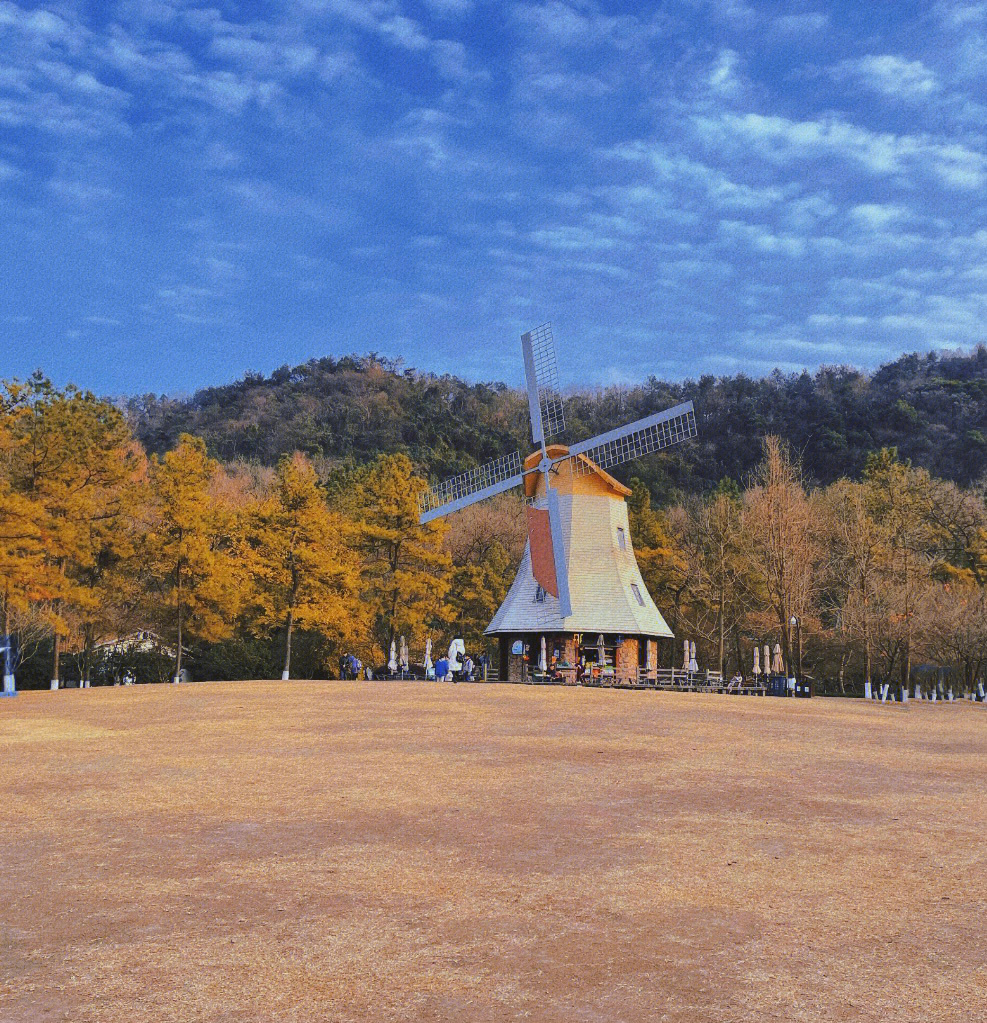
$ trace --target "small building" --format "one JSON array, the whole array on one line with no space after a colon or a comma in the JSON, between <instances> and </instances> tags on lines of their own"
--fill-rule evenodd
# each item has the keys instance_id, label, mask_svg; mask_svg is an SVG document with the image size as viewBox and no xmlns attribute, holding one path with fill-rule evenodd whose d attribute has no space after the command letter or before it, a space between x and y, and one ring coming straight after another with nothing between
<instances>
[{"instance_id":1,"label":"small building","mask_svg":"<svg viewBox=\"0 0 987 1023\"><path fill-rule=\"evenodd\" d=\"M532 529L515 579L505 599L484 633L499 640L499 678L511 681L522 681L526 672L538 662L544 636L548 662L554 662L575 681L576 667L583 659L589 668L613 673L618 680L637 679L642 671L653 672L658 662L658 641L674 637L645 585L633 551L626 501L631 491L581 453L557 464L551 486L558 494L568 575L571 615L562 618L558 600L537 583L531 561L551 556L538 546L551 540ZM526 497L534 509L546 506L544 474L531 471L523 477ZM548 458L563 458L569 451L565 446L556 444L547 447ZM538 450L525 459L525 470L536 467L543 454ZM600 664L601 635L604 664Z\"/></svg>"}]
</instances>

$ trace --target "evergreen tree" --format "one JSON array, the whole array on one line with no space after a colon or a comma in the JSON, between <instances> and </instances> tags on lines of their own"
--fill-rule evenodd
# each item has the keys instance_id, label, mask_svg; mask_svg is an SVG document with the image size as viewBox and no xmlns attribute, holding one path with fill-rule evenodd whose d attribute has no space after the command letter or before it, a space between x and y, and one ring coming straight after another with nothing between
<instances>
[{"instance_id":1,"label":"evergreen tree","mask_svg":"<svg viewBox=\"0 0 987 1023\"><path fill-rule=\"evenodd\" d=\"M383 658L396 636L404 635L423 644L426 635L449 620L450 612L445 600L450 588L451 561L442 544L447 525L441 518L420 526L417 494L426 487L425 481L415 476L410 459L402 454L380 457L369 469L354 489L350 506L359 525L358 546L363 558L363 594L370 616L373 653Z\"/></svg>"},{"instance_id":2,"label":"evergreen tree","mask_svg":"<svg viewBox=\"0 0 987 1023\"><path fill-rule=\"evenodd\" d=\"M360 566L351 545L353 527L337 512L331 511L310 461L301 453L280 460L271 496L251 509L247 517L245 536L249 570L253 578L249 614L252 630L260 636L283 630L283 678L290 676L292 639L295 628L312 631L338 643L357 643L363 619L359 598Z\"/></svg>"},{"instance_id":3,"label":"evergreen tree","mask_svg":"<svg viewBox=\"0 0 987 1023\"><path fill-rule=\"evenodd\" d=\"M181 678L184 644L191 638L217 641L229 635L240 600L243 580L242 563L233 557L231 520L211 495L210 488L220 470L219 463L209 457L202 439L183 434L177 447L152 461L150 519L144 541L145 566L151 587L151 600L175 641L175 678Z\"/></svg>"}]
</instances>

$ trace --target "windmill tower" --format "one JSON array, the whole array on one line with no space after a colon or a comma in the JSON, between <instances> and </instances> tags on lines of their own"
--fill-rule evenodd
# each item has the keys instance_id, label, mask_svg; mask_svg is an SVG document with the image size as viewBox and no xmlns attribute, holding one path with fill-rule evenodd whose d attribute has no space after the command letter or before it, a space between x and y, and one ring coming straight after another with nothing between
<instances>
[{"instance_id":1,"label":"windmill tower","mask_svg":"<svg viewBox=\"0 0 987 1023\"><path fill-rule=\"evenodd\" d=\"M657 662L657 640L673 636L646 587L633 554L625 499L631 492L605 470L663 449L696 435L695 413L690 401L571 446L548 442L565 430L555 350L550 326L546 324L521 336L533 441L538 447L522 461L518 451L436 485L419 497L422 523L522 485L527 503L528 542L515 580L485 634L499 637L501 679L520 680L526 656L533 666L544 638L548 656L574 669L580 658L612 667L620 678L637 677L638 667L654 667Z\"/></svg>"}]
</instances>

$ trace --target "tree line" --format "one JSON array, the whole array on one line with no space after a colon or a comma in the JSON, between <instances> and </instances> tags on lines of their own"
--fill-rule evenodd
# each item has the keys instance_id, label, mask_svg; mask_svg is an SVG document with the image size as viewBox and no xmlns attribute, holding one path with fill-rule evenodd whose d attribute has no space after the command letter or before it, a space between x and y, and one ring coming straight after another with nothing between
<instances>
[{"instance_id":1,"label":"tree line","mask_svg":"<svg viewBox=\"0 0 987 1023\"><path fill-rule=\"evenodd\" d=\"M742 487L726 478L706 496L688 498L660 511L652 510L649 491L639 480L633 481L630 517L637 555L645 580L676 634L697 639L704 662L725 672L752 673L754 646L781 644L787 666L795 667L801 643L804 666L822 691L848 693L869 683L930 686L943 677L943 668L956 691L973 691L987 669L987 507L983 487L962 488L909 463L892 446L869 454L859 479L842 478L824 487L808 485L802 467L786 443L774 435L762 440L762 458Z\"/></svg>"},{"instance_id":2,"label":"tree line","mask_svg":"<svg viewBox=\"0 0 987 1023\"><path fill-rule=\"evenodd\" d=\"M474 649L512 581L526 540L523 504L508 495L422 527L418 523L417 493L440 473L404 451L377 451L368 433L361 456L328 457L323 450L269 450L273 462L222 451L200 436L164 431L152 445L134 409L70 387L58 389L41 376L0 386L0 631L17 635L20 685L47 686L52 679L117 680L139 660L138 651L120 652L111 642L137 632L157 636L167 656L147 654L136 674L163 680L189 667L196 677L334 676L340 653L355 652L366 664L383 664L393 639L404 634L419 659L427 636L441 644L461 634ZM987 508L982 487L939 478L891 445L879 447L824 485L805 468L804 452L785 437L752 435L734 440L758 448L750 470L697 491L666 484L677 459L695 459L703 444L694 441L675 454L630 463L632 543L646 582L677 636L696 639L705 665L750 674L752 646L779 642L790 665L800 639L806 671L843 693L870 681L906 681L924 664L948 665L964 687L982 677L987 639ZM501 426L510 435L512 392L501 389ZM505 434L491 428L485 454L502 453ZM591 426L610 428L627 410L614 409ZM456 426L466 432L488 428L483 417ZM449 469L455 461L439 442L438 465ZM344 373L365 377L373 367L352 365Z\"/></svg>"},{"instance_id":3,"label":"tree line","mask_svg":"<svg viewBox=\"0 0 987 1023\"><path fill-rule=\"evenodd\" d=\"M486 511L480 539L467 517L452 530L446 522L418 525L417 493L426 485L405 455L384 455L360 467L346 466L321 478L305 453L284 454L273 467L214 459L201 438L182 433L168 450L148 455L117 406L73 387L59 389L39 375L24 383L10 382L0 387L0 630L17 637L20 685L46 686L54 681L118 681L144 650L123 657L114 641L134 633L157 637L170 655L145 657L137 673L164 681L190 666L197 677L269 677L276 672L316 676L331 674L341 652L354 652L369 664L381 664L393 638L402 635L422 647L426 634L480 628L504 594L521 543L513 521L497 523L498 510Z\"/></svg>"}]
</instances>

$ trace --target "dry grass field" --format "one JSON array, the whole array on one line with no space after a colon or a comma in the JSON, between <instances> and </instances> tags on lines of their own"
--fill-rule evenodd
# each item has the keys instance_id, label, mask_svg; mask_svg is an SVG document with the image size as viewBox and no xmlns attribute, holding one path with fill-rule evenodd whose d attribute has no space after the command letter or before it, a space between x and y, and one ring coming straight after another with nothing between
<instances>
[{"instance_id":1,"label":"dry grass field","mask_svg":"<svg viewBox=\"0 0 987 1023\"><path fill-rule=\"evenodd\" d=\"M834 700L792 701L596 690L424 684L262 682L21 694L0 704L0 1021L153 1022L416 1021L579 1023L594 1021L978 1021L987 1017L987 708L972 705L886 706Z\"/></svg>"}]
</instances>

